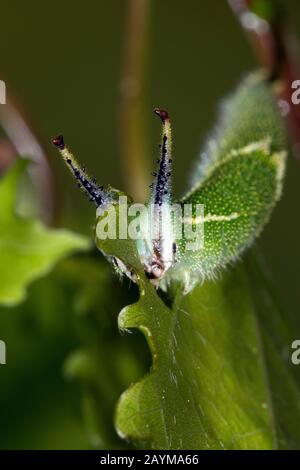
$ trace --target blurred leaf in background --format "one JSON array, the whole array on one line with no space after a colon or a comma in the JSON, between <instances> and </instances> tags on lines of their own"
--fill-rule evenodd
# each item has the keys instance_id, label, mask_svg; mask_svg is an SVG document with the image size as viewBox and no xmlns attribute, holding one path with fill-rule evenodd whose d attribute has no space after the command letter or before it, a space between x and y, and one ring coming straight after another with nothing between
<instances>
[{"instance_id":1,"label":"blurred leaf in background","mask_svg":"<svg viewBox=\"0 0 300 470\"><path fill-rule=\"evenodd\" d=\"M82 236L74 234L66 230L59 230L47 229L37 220L31 220L20 217L16 212L16 204L19 180L25 165L25 160L21 160L0 180L0 199L1 203L0 222L0 305L15 305L24 299L27 285L31 282L48 273L59 260L77 250L86 251L90 246L90 241Z\"/></svg>"},{"instance_id":2,"label":"blurred leaf in background","mask_svg":"<svg viewBox=\"0 0 300 470\"><path fill-rule=\"evenodd\" d=\"M113 422L114 407L119 396L129 383L138 379L149 367L149 355L142 335L132 335L120 336L115 317L123 305L132 301L132 294L128 290L128 286L120 286L118 280L112 277L105 263L89 257L81 257L64 261L47 277L35 283L30 287L27 300L15 308L0 308L0 336L7 344L7 364L1 368L0 411L2 425L0 448L32 449L51 448L57 449L96 448L123 448L127 444L120 441L114 429Z\"/></svg>"},{"instance_id":3,"label":"blurred leaf in background","mask_svg":"<svg viewBox=\"0 0 300 470\"><path fill-rule=\"evenodd\" d=\"M26 198L26 188L20 188L19 183L27 163L23 160L19 160L0 180L0 198L1 202L0 227L0 338L5 341L7 349L7 365L1 369L0 412L2 427L0 448L81 448L122 446L113 427L113 411L117 398L130 381L135 380L144 372L144 359L147 363L147 352L143 355L136 352L145 349L143 339L137 337L124 340L119 334L116 323L116 316L124 302L130 302L131 295L126 287L113 287L119 280L112 278L109 269L101 258L94 261L91 255L82 255L71 260L60 261L75 251L87 252L92 245L88 239L65 230L50 229L43 226L38 220L23 218L16 211L18 199ZM84 382L83 399L81 390L67 384L74 379Z\"/></svg>"}]
</instances>

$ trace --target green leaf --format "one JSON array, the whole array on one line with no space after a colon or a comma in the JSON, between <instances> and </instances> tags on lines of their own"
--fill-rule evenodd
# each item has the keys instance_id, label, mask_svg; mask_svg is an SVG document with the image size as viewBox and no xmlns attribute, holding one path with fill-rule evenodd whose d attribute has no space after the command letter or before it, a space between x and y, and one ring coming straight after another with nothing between
<instances>
[{"instance_id":1,"label":"green leaf","mask_svg":"<svg viewBox=\"0 0 300 470\"><path fill-rule=\"evenodd\" d=\"M30 283L48 273L58 261L76 251L87 250L90 245L89 241L83 237L72 233L66 230L55 230L44 227L39 221L35 220L24 219L17 215L15 209L18 182L26 164L20 160L3 178L0 182L0 202L1 206L0 217L0 304L10 306L17 304L25 298L27 288Z\"/></svg>"},{"instance_id":2,"label":"green leaf","mask_svg":"<svg viewBox=\"0 0 300 470\"><path fill-rule=\"evenodd\" d=\"M269 386L273 405L274 417L274 424L276 428L277 448L299 449L300 443L300 368L292 363L291 358L292 351L291 346L296 337L295 331L299 331L299 324L285 311L281 307L278 298L271 281L271 277L263 259L258 253L252 251L252 256L246 258L246 264L251 286L251 292L257 313L258 325L261 332Z\"/></svg>"},{"instance_id":3,"label":"green leaf","mask_svg":"<svg viewBox=\"0 0 300 470\"><path fill-rule=\"evenodd\" d=\"M272 448L275 444L268 390L264 374L264 368L260 350L260 343L251 299L249 295L245 278L242 270L227 273L223 280L216 283L207 282L202 286L198 286L189 294L184 297L179 289L169 309L145 277L142 267L136 264L133 268L139 280L140 298L137 303L124 308L119 315L119 329L137 328L144 333L152 353L153 363L151 372L122 395L116 410L116 427L120 436L129 439L142 446L150 446L156 449L261 448ZM135 260L134 245L124 251L122 241L98 240L99 247L107 254L115 256L131 267L130 260Z\"/></svg>"},{"instance_id":4,"label":"green leaf","mask_svg":"<svg viewBox=\"0 0 300 470\"><path fill-rule=\"evenodd\" d=\"M300 417L299 373L292 371L288 356L282 355L283 346L288 347L293 336L293 329L286 318L282 319L276 303L261 279L252 283L256 293L256 303L252 297L252 285L248 279L245 266L241 264L234 269L227 270L217 282L207 281L202 285L198 285L185 297L180 289L175 291L173 300L168 299L166 304L145 277L141 267L133 267L139 279L140 297L137 303L124 308L119 315L119 327L123 330L135 327L144 333L152 353L153 363L150 373L123 393L117 406L115 422L119 435L143 447L151 446L155 449L263 449L294 448L300 445L298 425ZM106 250L130 266L129 260L136 258L129 248L124 252L121 241L100 241L102 251Z\"/></svg>"},{"instance_id":5,"label":"green leaf","mask_svg":"<svg viewBox=\"0 0 300 470\"><path fill-rule=\"evenodd\" d=\"M197 287L185 297L179 293L170 311L150 287L143 286L145 293L137 304L128 307L120 313L119 322L121 328L137 327L144 332L152 351L153 365L150 374L123 394L118 406L116 423L119 434L158 449L265 449L274 448L275 442L272 420L272 412L260 348L260 342L252 303L247 290L247 284L242 270L227 273L223 280L216 283L209 282Z\"/></svg>"}]
</instances>

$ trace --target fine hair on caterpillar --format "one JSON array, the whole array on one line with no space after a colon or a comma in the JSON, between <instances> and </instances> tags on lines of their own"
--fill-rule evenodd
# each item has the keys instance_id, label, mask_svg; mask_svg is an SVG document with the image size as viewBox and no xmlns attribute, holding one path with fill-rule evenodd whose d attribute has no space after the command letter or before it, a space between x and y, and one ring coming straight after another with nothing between
<instances>
[{"instance_id":1,"label":"fine hair on caterpillar","mask_svg":"<svg viewBox=\"0 0 300 470\"><path fill-rule=\"evenodd\" d=\"M97 207L96 218L96 245L106 255L106 239L117 239L120 244L128 238L134 240L133 247L146 275L155 286L166 290L172 281L183 284L185 293L191 290L196 282L213 279L228 266L240 258L241 254L250 247L267 222L276 203L280 196L285 167L286 153L285 129L270 85L263 73L254 73L249 75L223 104L218 124L201 152L201 158L193 172L188 192L178 201L174 200L172 182L173 166L171 121L168 112L160 108L153 110L162 122L162 133L159 154L156 158L157 169L154 173L149 196L145 204L135 205L124 201L125 194L110 187L99 186L81 167L60 136L52 140L80 187ZM137 281L130 257L125 261L116 256L113 264L119 272ZM125 214L126 221L120 222L120 213ZM107 257L110 261L113 257L107 253Z\"/></svg>"},{"instance_id":2,"label":"fine hair on caterpillar","mask_svg":"<svg viewBox=\"0 0 300 470\"><path fill-rule=\"evenodd\" d=\"M144 265L147 276L152 279L161 278L169 267L175 262L176 244L176 240L173 234L172 222L170 216L170 207L172 195L171 186L171 167L172 163L171 152L172 141L171 138L171 126L168 112L162 109L155 108L154 113L161 119L162 125L162 141L160 145L160 158L157 159L158 166L158 170L154 173L155 179L151 186L151 193L147 207L147 212L150 217L150 222L147 226L147 230L142 230L144 246L141 250L141 258ZM53 143L58 149L62 157L77 181L79 186L89 197L90 201L94 202L97 207L97 213L103 209L107 209L111 203L115 200L115 193L110 189L105 189L97 186L94 179L88 175L85 171L78 163L76 159L65 144L63 136L59 135L53 139ZM111 217L106 234L113 238L114 230L114 224ZM98 223L97 237L100 232ZM114 206L112 204L109 209L113 210Z\"/></svg>"},{"instance_id":3,"label":"fine hair on caterpillar","mask_svg":"<svg viewBox=\"0 0 300 470\"><path fill-rule=\"evenodd\" d=\"M64 142L64 138L61 134L53 139L53 144L57 147L61 154L65 162L74 176L78 183L78 186L83 189L85 193L89 196L90 201L94 202L97 207L101 206L109 201L109 196L104 190L102 186L97 186L94 178L89 176L86 172L84 167L82 169L73 155L67 147Z\"/></svg>"}]
</instances>

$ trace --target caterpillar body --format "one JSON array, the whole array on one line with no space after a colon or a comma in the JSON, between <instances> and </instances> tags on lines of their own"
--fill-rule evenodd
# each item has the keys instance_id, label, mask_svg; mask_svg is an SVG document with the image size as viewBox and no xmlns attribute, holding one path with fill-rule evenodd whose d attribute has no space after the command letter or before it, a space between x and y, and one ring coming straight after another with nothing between
<instances>
[{"instance_id":1,"label":"caterpillar body","mask_svg":"<svg viewBox=\"0 0 300 470\"><path fill-rule=\"evenodd\" d=\"M155 286L166 290L172 282L182 283L185 292L190 291L197 282L215 278L226 266L238 259L245 250L252 244L267 222L273 209L281 194L286 158L286 147L284 126L271 87L262 73L254 73L247 77L232 95L222 104L218 124L208 140L200 156L200 162L196 164L191 181L191 188L180 201L173 201L172 188L172 139L170 118L165 110L155 109L155 113L161 118L163 130L157 169L146 206L150 222L142 233L142 237L135 241L137 255L145 273ZM52 140L81 187L102 213L112 206L118 208L120 192L111 188L99 187L79 165L64 143L62 135ZM172 211L173 203L184 215L184 208L187 204L193 208L190 214L182 217L183 224L188 223L195 228L201 224L203 231L203 242L198 249L187 250L188 241L183 230L181 236L177 237L174 228L177 215ZM137 281L137 276L132 264L108 255L118 271ZM199 215L195 208L199 204L204 210ZM97 245L102 249L101 240L96 239ZM102 217L97 210L97 220Z\"/></svg>"}]
</instances>

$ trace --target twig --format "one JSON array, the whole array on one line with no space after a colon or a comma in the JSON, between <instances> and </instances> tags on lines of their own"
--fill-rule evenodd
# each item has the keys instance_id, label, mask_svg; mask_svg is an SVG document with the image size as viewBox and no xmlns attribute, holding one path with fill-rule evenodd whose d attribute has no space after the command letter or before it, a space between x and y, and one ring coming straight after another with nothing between
<instances>
[{"instance_id":1,"label":"twig","mask_svg":"<svg viewBox=\"0 0 300 470\"><path fill-rule=\"evenodd\" d=\"M147 162L149 161L147 157L148 148L146 136L146 129L143 111L143 89L145 70L147 34L147 26L149 14L150 4L149 0L128 0L128 15L126 28L123 66L123 70L120 85L120 104L119 115L120 137L120 149L123 166L123 171L126 188L130 195L137 201L144 201L146 189L149 183L147 175Z\"/></svg>"},{"instance_id":2,"label":"twig","mask_svg":"<svg viewBox=\"0 0 300 470\"><path fill-rule=\"evenodd\" d=\"M279 1L264 0L260 2L260 11L255 9L257 2L250 0L227 0L247 34L254 50L259 60L269 73L270 80L279 80L280 85L277 89L279 101L291 132L293 138L296 143L300 144L300 105L293 103L291 96L294 91L292 87L293 82L300 79L300 66L296 58L300 56L297 50L297 44L295 39L288 26L282 5ZM298 146L295 144L294 149L296 150ZM300 158L299 152L297 157Z\"/></svg>"},{"instance_id":3,"label":"twig","mask_svg":"<svg viewBox=\"0 0 300 470\"><path fill-rule=\"evenodd\" d=\"M36 164L29 167L29 170L32 181L39 197L40 215L44 222L48 223L52 223L56 215L56 192L54 189L54 178L48 160L46 153L39 142L34 132L28 123L16 102L9 94L6 98L6 104L0 105L0 124L8 138L10 142L4 141L11 160L18 156L25 158L29 158Z\"/></svg>"}]
</instances>

